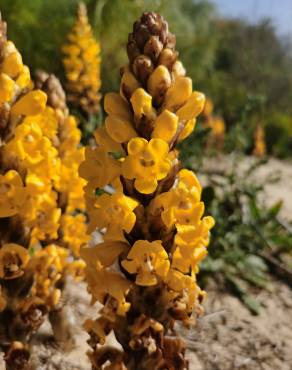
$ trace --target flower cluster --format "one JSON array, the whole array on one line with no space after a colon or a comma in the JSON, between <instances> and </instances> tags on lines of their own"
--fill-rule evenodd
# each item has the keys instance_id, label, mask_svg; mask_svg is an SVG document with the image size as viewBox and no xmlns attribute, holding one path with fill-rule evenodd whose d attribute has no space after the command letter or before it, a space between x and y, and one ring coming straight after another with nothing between
<instances>
[{"instance_id":1,"label":"flower cluster","mask_svg":"<svg viewBox=\"0 0 292 370\"><path fill-rule=\"evenodd\" d=\"M98 301L104 305L97 320L88 320L84 325L90 336L89 343L93 350L90 356L94 368L100 368L107 359L115 368L142 369L174 368L180 370L187 368L187 362L184 358L184 343L174 336L171 330L176 320L182 321L188 327L192 311L200 312L200 303L204 295L196 283L199 262L206 256L210 230L215 223L211 216L204 217L204 204L201 200L201 186L193 172L180 168L176 144L187 137L194 129L197 117L203 110L205 101L204 94L193 90L191 79L185 76L185 71L175 52L175 37L168 30L168 25L162 17L153 13L145 13L139 21L135 23L127 45L129 65L122 69L120 93L108 93L104 100L104 109L108 115L104 127L95 131L96 147L85 149L85 160L79 168L79 173L87 182L85 189L85 200L89 217L89 232L97 229L103 234L104 242L95 246L81 249L81 257L87 262L85 271L89 290L92 295L93 302ZM98 346L103 343L112 329L125 352L114 352Z\"/></svg>"},{"instance_id":2,"label":"flower cluster","mask_svg":"<svg viewBox=\"0 0 292 370\"><path fill-rule=\"evenodd\" d=\"M100 98L99 91L101 83L100 78L100 45L95 39L90 25L88 21L86 7L83 3L80 3L78 9L76 21L68 37L68 42L62 49L64 56L63 62L65 69L67 81L68 101L76 106L80 106L82 110L89 114L95 113L99 111L99 102Z\"/></svg>"},{"instance_id":3,"label":"flower cluster","mask_svg":"<svg viewBox=\"0 0 292 370\"><path fill-rule=\"evenodd\" d=\"M5 26L0 17L0 288L0 315L1 325L9 326L8 337L4 339L7 343L11 342L11 346L7 353L6 362L13 370L15 353L12 340L16 338L22 342L28 340L43 322L46 313L57 308L61 293L60 289L68 273L79 279L83 276L84 262L80 260L73 261L69 258L70 250L78 257L80 246L88 241L89 237L86 233L85 203L82 195L85 181L78 176L78 167L84 159L84 151L79 145L81 134L74 117L68 114L64 94L60 89L53 77L47 76L43 86L39 80L34 88L28 67L24 65L20 54L12 42L6 39ZM5 311L14 318L8 323ZM24 369L26 365L20 361L20 366Z\"/></svg>"},{"instance_id":4,"label":"flower cluster","mask_svg":"<svg viewBox=\"0 0 292 370\"><path fill-rule=\"evenodd\" d=\"M221 116L215 115L213 111L214 109L213 104L210 98L207 98L203 112L203 123L204 127L210 129L210 132L207 143L207 148L209 149L214 147L218 150L222 150L224 144L225 134L225 124L224 120Z\"/></svg>"}]
</instances>

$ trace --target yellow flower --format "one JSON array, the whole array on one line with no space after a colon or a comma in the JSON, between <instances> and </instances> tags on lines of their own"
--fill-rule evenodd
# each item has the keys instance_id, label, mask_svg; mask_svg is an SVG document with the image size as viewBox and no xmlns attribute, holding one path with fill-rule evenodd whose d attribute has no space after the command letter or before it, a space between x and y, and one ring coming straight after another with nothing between
<instances>
[{"instance_id":1,"label":"yellow flower","mask_svg":"<svg viewBox=\"0 0 292 370\"><path fill-rule=\"evenodd\" d=\"M33 122L39 126L44 136L45 136L50 139L54 139L57 133L58 127L58 123L56 115L53 109L49 107L46 107L44 111L40 114L36 116L33 117ZM27 117L23 122L27 122L32 121L31 117Z\"/></svg>"},{"instance_id":2,"label":"yellow flower","mask_svg":"<svg viewBox=\"0 0 292 370\"><path fill-rule=\"evenodd\" d=\"M11 78L15 78L22 72L23 68L22 58L19 52L14 47L15 51L12 52L6 56L5 56L1 67L1 71L6 74L10 76Z\"/></svg>"},{"instance_id":3,"label":"yellow flower","mask_svg":"<svg viewBox=\"0 0 292 370\"><path fill-rule=\"evenodd\" d=\"M121 264L128 272L132 274L136 274L136 284L138 285L147 286L156 285L158 280L157 281L157 277L165 278L167 275L169 269L170 263L168 259L168 255L162 245L162 242L158 240L156 241L150 242L146 240L138 240L132 247L129 253L128 252L127 260L123 260Z\"/></svg>"},{"instance_id":4,"label":"yellow flower","mask_svg":"<svg viewBox=\"0 0 292 370\"><path fill-rule=\"evenodd\" d=\"M39 90L35 90L35 91L28 92L28 93L20 98L12 107L11 112L13 115L17 115L32 116L37 115L43 112L46 106L47 96L43 91Z\"/></svg>"},{"instance_id":5,"label":"yellow flower","mask_svg":"<svg viewBox=\"0 0 292 370\"><path fill-rule=\"evenodd\" d=\"M189 225L177 225L177 233L175 237L175 241L176 247L174 254L173 253L172 267L177 269L182 272L187 273L191 266L194 270L196 266L207 254L207 247L209 243L209 233L210 229L214 226L214 221L212 217L208 216L201 220L197 226Z\"/></svg>"},{"instance_id":6,"label":"yellow flower","mask_svg":"<svg viewBox=\"0 0 292 370\"><path fill-rule=\"evenodd\" d=\"M187 138L193 131L196 125L196 119L192 119L188 121L187 122L184 127L178 138L178 140L179 142Z\"/></svg>"},{"instance_id":7,"label":"yellow flower","mask_svg":"<svg viewBox=\"0 0 292 370\"><path fill-rule=\"evenodd\" d=\"M7 74L1 73L0 76L0 104L2 104L6 102L9 102L13 97L14 96L15 84L12 78L10 78Z\"/></svg>"},{"instance_id":8,"label":"yellow flower","mask_svg":"<svg viewBox=\"0 0 292 370\"><path fill-rule=\"evenodd\" d=\"M27 66L23 66L23 70L21 72L18 76L16 80L16 84L22 89L26 88L27 87L32 83L31 79L30 72L29 68Z\"/></svg>"},{"instance_id":9,"label":"yellow flower","mask_svg":"<svg viewBox=\"0 0 292 370\"><path fill-rule=\"evenodd\" d=\"M147 93L143 88L138 88L132 95L131 99L130 99L133 109L135 117L139 120L144 116L149 116L152 112L153 111L152 104L152 96Z\"/></svg>"},{"instance_id":10,"label":"yellow flower","mask_svg":"<svg viewBox=\"0 0 292 370\"><path fill-rule=\"evenodd\" d=\"M0 217L10 217L18 213L20 208L25 201L26 195L26 191L23 185L23 183L19 173L13 170L9 170L5 175L0 175Z\"/></svg>"},{"instance_id":11,"label":"yellow flower","mask_svg":"<svg viewBox=\"0 0 292 370\"><path fill-rule=\"evenodd\" d=\"M175 269L171 268L167 277L167 284L169 288L176 292L181 293L184 297L187 291L187 301L188 311L192 311L195 301L200 293L201 291L196 282L195 272L190 275L185 274Z\"/></svg>"},{"instance_id":12,"label":"yellow flower","mask_svg":"<svg viewBox=\"0 0 292 370\"><path fill-rule=\"evenodd\" d=\"M97 197L94 203L94 209L90 213L90 223L88 228L88 232L92 232L97 227L100 229L106 228L106 232L104 236L105 240L124 240L123 232L130 233L136 221L136 217L133 211L138 205L138 201L126 196L122 192L118 192L111 195L109 194L103 194Z\"/></svg>"},{"instance_id":13,"label":"yellow flower","mask_svg":"<svg viewBox=\"0 0 292 370\"><path fill-rule=\"evenodd\" d=\"M22 276L29 260L29 254L27 250L23 247L17 244L9 243L3 245L0 250L0 278L5 280L14 279Z\"/></svg>"},{"instance_id":14,"label":"yellow flower","mask_svg":"<svg viewBox=\"0 0 292 370\"><path fill-rule=\"evenodd\" d=\"M152 138L157 138L165 140L166 142L170 142L174 137L177 131L178 127L178 117L173 113L165 109L157 118L155 122L155 127L152 133Z\"/></svg>"},{"instance_id":15,"label":"yellow flower","mask_svg":"<svg viewBox=\"0 0 292 370\"><path fill-rule=\"evenodd\" d=\"M57 238L58 234L57 233L60 223L59 225L61 214L61 209L57 208L56 201L56 193L52 192L48 193L45 193L41 195L37 194L30 194L31 202L28 202L27 207L24 207L21 213L23 216L25 223L32 228L31 235L31 245L39 240L45 240L46 238L53 239Z\"/></svg>"},{"instance_id":16,"label":"yellow flower","mask_svg":"<svg viewBox=\"0 0 292 370\"><path fill-rule=\"evenodd\" d=\"M130 306L126 301L125 297L131 285L121 274L106 270L106 268L112 265L118 256L128 248L128 244L121 242L106 242L97 245L94 247L82 248L80 252L81 256L85 261L87 266L86 269L86 278L94 301L98 300L102 304L107 295L108 295L117 300L117 313L120 315L125 315Z\"/></svg>"},{"instance_id":17,"label":"yellow flower","mask_svg":"<svg viewBox=\"0 0 292 370\"><path fill-rule=\"evenodd\" d=\"M93 149L89 147L86 147L85 152L85 161L80 165L79 170L79 175L86 180L91 183L92 186L96 188L102 188L106 185L111 183L116 177L120 175L120 171L121 166L120 162L109 155L103 148L99 147Z\"/></svg>"},{"instance_id":18,"label":"yellow flower","mask_svg":"<svg viewBox=\"0 0 292 370\"><path fill-rule=\"evenodd\" d=\"M105 121L105 123L106 129L110 137L117 142L120 143L126 142L135 137L137 137L137 133L136 132L133 128L131 122L119 118L115 116L108 116Z\"/></svg>"},{"instance_id":19,"label":"yellow flower","mask_svg":"<svg viewBox=\"0 0 292 370\"><path fill-rule=\"evenodd\" d=\"M61 291L55 287L56 285L61 278L62 277L62 273L67 264L68 250L52 244L35 252L31 259L29 267L33 271L35 279L34 284L32 288L32 294L44 300L49 307L53 307L57 305L59 301L61 295Z\"/></svg>"},{"instance_id":20,"label":"yellow flower","mask_svg":"<svg viewBox=\"0 0 292 370\"><path fill-rule=\"evenodd\" d=\"M40 126L28 117L28 119L26 120L16 128L14 138L8 142L8 143L4 148L4 154L8 157L12 156L17 157L21 160L26 161L28 165L33 165L39 163L44 157L44 155L51 144L48 138L44 137L42 132Z\"/></svg>"},{"instance_id":21,"label":"yellow flower","mask_svg":"<svg viewBox=\"0 0 292 370\"><path fill-rule=\"evenodd\" d=\"M202 217L204 210L204 204L200 202L201 188L199 181L193 172L185 169L184 169L179 172L177 185L169 191L158 195L151 203L149 207L149 212L156 215L161 212L161 219L167 227L170 228L175 225L180 224L187 224L196 225Z\"/></svg>"},{"instance_id":22,"label":"yellow flower","mask_svg":"<svg viewBox=\"0 0 292 370\"><path fill-rule=\"evenodd\" d=\"M87 228L86 223L86 218L83 214L79 214L74 216L68 214L64 214L61 218L61 226L62 238L63 240L73 252L75 256L79 256L80 248L90 240L90 236L85 233Z\"/></svg>"},{"instance_id":23,"label":"yellow flower","mask_svg":"<svg viewBox=\"0 0 292 370\"><path fill-rule=\"evenodd\" d=\"M159 181L166 177L171 167L171 162L168 157L169 149L168 144L164 141L160 139L151 139L149 142L142 138L135 138L130 140L127 147L128 149L128 155L122 163L122 173L125 178L130 179L135 179L134 186L140 193L149 194L153 193L157 187Z\"/></svg>"},{"instance_id":24,"label":"yellow flower","mask_svg":"<svg viewBox=\"0 0 292 370\"><path fill-rule=\"evenodd\" d=\"M68 44L63 46L62 50L65 56L63 60L67 80L68 100L77 106L80 105L83 110L88 113L96 113L99 109L99 102L100 98L99 91L101 85L100 72L100 45L95 39L90 25L88 20L86 8L84 4L80 3L78 7L77 19L68 37Z\"/></svg>"}]
</instances>

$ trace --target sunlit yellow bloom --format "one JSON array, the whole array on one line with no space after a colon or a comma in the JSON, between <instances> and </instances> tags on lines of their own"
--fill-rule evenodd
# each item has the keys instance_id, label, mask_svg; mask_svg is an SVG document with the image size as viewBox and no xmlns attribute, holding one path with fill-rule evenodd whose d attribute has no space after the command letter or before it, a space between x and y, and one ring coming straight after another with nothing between
<instances>
[{"instance_id":1,"label":"sunlit yellow bloom","mask_svg":"<svg viewBox=\"0 0 292 370\"><path fill-rule=\"evenodd\" d=\"M1 72L2 72L8 75L12 78L15 78L22 72L23 68L22 58L19 52L15 49L15 51L11 52L11 53L4 57L1 68Z\"/></svg>"},{"instance_id":2,"label":"sunlit yellow bloom","mask_svg":"<svg viewBox=\"0 0 292 370\"><path fill-rule=\"evenodd\" d=\"M22 89L29 86L31 84L31 80L30 71L28 67L27 66L23 66L23 69L19 75L16 80L16 84Z\"/></svg>"},{"instance_id":3,"label":"sunlit yellow bloom","mask_svg":"<svg viewBox=\"0 0 292 370\"><path fill-rule=\"evenodd\" d=\"M106 228L106 232L104 236L105 240L124 240L123 232L130 233L130 232L134 226L136 219L135 213L132 211L139 205L138 201L124 195L123 193L118 192L111 195L109 194L103 194L97 197L94 203L94 209L90 213L90 223L88 229L91 233L97 226L100 229Z\"/></svg>"},{"instance_id":4,"label":"sunlit yellow bloom","mask_svg":"<svg viewBox=\"0 0 292 370\"><path fill-rule=\"evenodd\" d=\"M191 95L192 91L192 81L190 78L186 77L177 77L173 83L167 91L165 98L165 108L170 110L171 111L175 111L179 108L188 100Z\"/></svg>"},{"instance_id":5,"label":"sunlit yellow bloom","mask_svg":"<svg viewBox=\"0 0 292 370\"><path fill-rule=\"evenodd\" d=\"M43 240L47 238L52 239L57 238L57 231L58 231L61 214L61 209L57 208L56 201L56 194L52 193L44 193L42 196L38 195L31 194L30 198L31 202L28 202L21 212L24 217L26 224L32 228L31 235L31 242L32 244L38 240Z\"/></svg>"},{"instance_id":6,"label":"sunlit yellow bloom","mask_svg":"<svg viewBox=\"0 0 292 370\"><path fill-rule=\"evenodd\" d=\"M62 276L62 272L67 263L68 254L68 250L53 244L51 244L42 249L36 251L31 259L29 267L34 271L35 281L32 290L32 294L44 300L48 306L54 306L58 304L61 294L60 290L56 288L56 283L60 280Z\"/></svg>"},{"instance_id":7,"label":"sunlit yellow bloom","mask_svg":"<svg viewBox=\"0 0 292 370\"><path fill-rule=\"evenodd\" d=\"M117 257L123 252L127 250L129 246L124 242L118 241L113 242L104 242L97 245L93 247L87 247L81 248L80 253L81 256L85 261L88 267L97 268L97 264L105 268L111 266L114 262Z\"/></svg>"},{"instance_id":8,"label":"sunlit yellow bloom","mask_svg":"<svg viewBox=\"0 0 292 370\"><path fill-rule=\"evenodd\" d=\"M17 157L21 160L26 161L29 165L33 165L38 163L44 158L43 154L45 153L47 148L51 146L51 144L48 138L44 137L41 129L39 125L32 120L28 119L28 120L19 125L16 129L14 138L4 147L4 152L6 156L13 156Z\"/></svg>"},{"instance_id":9,"label":"sunlit yellow bloom","mask_svg":"<svg viewBox=\"0 0 292 370\"><path fill-rule=\"evenodd\" d=\"M137 119L141 119L142 116L149 116L149 115L152 111L152 96L147 93L143 88L138 88L132 95L131 99L130 100L133 108L134 114Z\"/></svg>"},{"instance_id":10,"label":"sunlit yellow bloom","mask_svg":"<svg viewBox=\"0 0 292 370\"><path fill-rule=\"evenodd\" d=\"M196 123L196 119L192 119L188 121L187 121L183 129L178 138L178 140L179 142L187 138L193 131L195 127Z\"/></svg>"},{"instance_id":11,"label":"sunlit yellow bloom","mask_svg":"<svg viewBox=\"0 0 292 370\"><path fill-rule=\"evenodd\" d=\"M132 119L132 114L130 109L130 105L117 93L108 93L105 95L104 102L104 108L107 114L111 116L115 116L123 120L127 121L131 121Z\"/></svg>"},{"instance_id":12,"label":"sunlit yellow bloom","mask_svg":"<svg viewBox=\"0 0 292 370\"><path fill-rule=\"evenodd\" d=\"M19 173L13 170L9 170L5 175L0 175L0 217L10 217L18 213L20 208L25 201L26 195L26 191L23 185L23 183Z\"/></svg>"},{"instance_id":13,"label":"sunlit yellow bloom","mask_svg":"<svg viewBox=\"0 0 292 370\"><path fill-rule=\"evenodd\" d=\"M96 188L102 188L106 185L111 183L116 177L120 175L121 169L121 163L106 153L103 148L99 147L93 149L89 147L86 147L85 152L85 161L80 165L79 170L79 175L83 178L89 182Z\"/></svg>"},{"instance_id":14,"label":"sunlit yellow bloom","mask_svg":"<svg viewBox=\"0 0 292 370\"><path fill-rule=\"evenodd\" d=\"M196 225L201 218L204 211L204 204L200 202L201 188L199 181L193 172L185 169L184 169L179 172L178 181L174 188L167 192L161 194L156 197L149 206L149 211L153 214L161 213L162 220L167 227L170 228L175 225L180 224L189 224Z\"/></svg>"},{"instance_id":15,"label":"sunlit yellow bloom","mask_svg":"<svg viewBox=\"0 0 292 370\"><path fill-rule=\"evenodd\" d=\"M107 294L117 300L117 313L120 315L125 315L130 306L126 301L125 296L129 290L130 284L123 276L117 273L105 270L105 268L111 266L120 254L127 249L127 244L120 242L106 242L98 245L93 248L82 248L80 252L81 256L85 261L87 265L86 270L86 276L90 291L93 297L93 301L98 301L102 303Z\"/></svg>"},{"instance_id":16,"label":"sunlit yellow bloom","mask_svg":"<svg viewBox=\"0 0 292 370\"><path fill-rule=\"evenodd\" d=\"M2 104L11 100L14 94L15 84L12 78L10 78L7 74L1 73L0 76L0 104Z\"/></svg>"},{"instance_id":17,"label":"sunlit yellow bloom","mask_svg":"<svg viewBox=\"0 0 292 370\"><path fill-rule=\"evenodd\" d=\"M33 117L33 121L33 122L39 126L44 136L50 139L52 139L56 136L58 128L58 124L56 115L53 109L49 107L46 107L42 114ZM31 122L32 120L29 116L22 122Z\"/></svg>"},{"instance_id":18,"label":"sunlit yellow bloom","mask_svg":"<svg viewBox=\"0 0 292 370\"><path fill-rule=\"evenodd\" d=\"M160 241L156 241L150 242L146 240L137 240L128 254L127 259L122 261L122 265L129 273L136 274L136 284L139 285L146 286L157 285L157 277L165 278L168 272L170 264L167 253L163 247Z\"/></svg>"},{"instance_id":19,"label":"sunlit yellow bloom","mask_svg":"<svg viewBox=\"0 0 292 370\"><path fill-rule=\"evenodd\" d=\"M180 120L188 121L193 119L197 117L203 110L205 102L205 98L204 94L200 93L201 92L194 91L183 106L176 112Z\"/></svg>"},{"instance_id":20,"label":"sunlit yellow bloom","mask_svg":"<svg viewBox=\"0 0 292 370\"><path fill-rule=\"evenodd\" d=\"M166 142L170 142L172 140L176 133L178 128L178 116L173 113L165 109L157 118L155 122L155 127L152 133L152 138L157 138L165 140Z\"/></svg>"},{"instance_id":21,"label":"sunlit yellow bloom","mask_svg":"<svg viewBox=\"0 0 292 370\"><path fill-rule=\"evenodd\" d=\"M191 311L195 302L195 300L198 296L201 291L196 282L195 274L193 272L191 275L187 274L183 274L183 273L175 269L171 268L167 277L167 284L169 288L176 292L182 293L183 297L187 294L187 302L188 310Z\"/></svg>"},{"instance_id":22,"label":"sunlit yellow bloom","mask_svg":"<svg viewBox=\"0 0 292 370\"><path fill-rule=\"evenodd\" d=\"M12 107L11 112L12 114L16 115L33 116L39 114L43 112L45 108L47 99L47 96L43 91L39 90L35 90L30 92L29 92L18 100Z\"/></svg>"},{"instance_id":23,"label":"sunlit yellow bloom","mask_svg":"<svg viewBox=\"0 0 292 370\"><path fill-rule=\"evenodd\" d=\"M135 179L134 186L140 193L149 194L153 193L157 187L159 181L166 177L171 167L171 162L168 156L169 148L167 143L160 139L151 139L149 142L142 138L134 138L129 141L128 146L128 155L122 163L122 172L124 177L128 179Z\"/></svg>"},{"instance_id":24,"label":"sunlit yellow bloom","mask_svg":"<svg viewBox=\"0 0 292 370\"><path fill-rule=\"evenodd\" d=\"M183 272L188 272L190 267L194 268L207 254L207 247L209 243L209 238L210 230L214 225L214 221L212 217L208 216L201 220L197 226L189 225L177 225L177 233L175 237L175 243L177 247L174 253L172 263L172 267L178 269Z\"/></svg>"},{"instance_id":25,"label":"sunlit yellow bloom","mask_svg":"<svg viewBox=\"0 0 292 370\"><path fill-rule=\"evenodd\" d=\"M8 280L17 278L23 275L26 267L29 260L29 254L27 250L23 247L17 244L9 243L3 245L0 250L0 278Z\"/></svg>"},{"instance_id":26,"label":"sunlit yellow bloom","mask_svg":"<svg viewBox=\"0 0 292 370\"><path fill-rule=\"evenodd\" d=\"M108 116L105 121L105 123L106 129L110 137L117 142L120 143L126 142L135 137L137 137L137 132L133 129L131 121L127 121L119 118L120 117L114 116Z\"/></svg>"},{"instance_id":27,"label":"sunlit yellow bloom","mask_svg":"<svg viewBox=\"0 0 292 370\"><path fill-rule=\"evenodd\" d=\"M71 249L75 256L79 256L79 252L81 247L89 241L90 237L86 233L87 226L86 223L86 218L83 214L79 214L74 216L68 214L64 214L61 218L61 226L62 238L65 243L67 243L69 248Z\"/></svg>"}]
</instances>

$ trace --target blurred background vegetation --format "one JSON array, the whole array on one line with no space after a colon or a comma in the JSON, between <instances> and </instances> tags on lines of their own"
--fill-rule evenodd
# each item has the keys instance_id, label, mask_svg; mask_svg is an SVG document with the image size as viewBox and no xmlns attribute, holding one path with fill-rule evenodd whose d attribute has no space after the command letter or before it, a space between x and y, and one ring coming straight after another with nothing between
<instances>
[{"instance_id":1,"label":"blurred background vegetation","mask_svg":"<svg viewBox=\"0 0 292 370\"><path fill-rule=\"evenodd\" d=\"M209 0L85 0L89 10L90 20L96 36L101 41L102 53L102 93L118 89L119 79L119 67L127 62L125 47L126 40L133 23L143 11L158 11L166 17L170 25L170 29L177 35L177 46L182 60L197 89L204 91L213 100L216 112L224 118L227 132L224 150L230 151L237 149L251 154L253 145L253 135L256 125L263 125L266 131L267 152L280 157L292 156L292 49L289 40L280 38L270 20L265 19L255 24L249 24L246 20L234 19L226 19L219 15L218 8ZM1 11L9 26L9 36L17 45L23 55L25 63L29 65L33 71L40 68L53 72L62 79L64 75L61 60L61 47L74 21L78 0L56 0L52 1L34 0L1 0ZM203 143L192 135L183 147L188 149Z\"/></svg>"}]
</instances>

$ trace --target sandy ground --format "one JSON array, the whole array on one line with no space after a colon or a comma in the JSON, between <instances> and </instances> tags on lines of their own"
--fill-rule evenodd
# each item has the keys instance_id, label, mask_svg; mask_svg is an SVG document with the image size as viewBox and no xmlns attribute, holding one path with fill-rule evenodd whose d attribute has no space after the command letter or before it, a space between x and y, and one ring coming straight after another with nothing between
<instances>
[{"instance_id":1,"label":"sandy ground","mask_svg":"<svg viewBox=\"0 0 292 370\"><path fill-rule=\"evenodd\" d=\"M188 333L182 332L188 343L188 355L191 370L292 370L292 290L282 283L275 281L271 283L268 291L262 291L257 294L257 300L264 305L259 316L253 316L237 298L226 292L221 292L215 284L211 285L208 289L208 297L205 303L206 315L198 320L197 326ZM65 309L72 322L74 344L73 349L69 351L59 348L51 338L52 334L49 323L45 322L34 341L32 358L33 370L90 370L91 368L86 356L87 346L87 334L82 331L82 322L88 317L94 317L99 307L90 307L89 302L90 298L83 283L77 284L70 282L64 295ZM287 219L292 219L292 164L272 159L256 173L256 177L261 178L269 173L279 171L283 176L279 183L267 186L266 199L270 204L283 198L284 206L280 216ZM209 167L222 168L230 164L224 159L209 163ZM239 165L245 166L247 162Z\"/></svg>"},{"instance_id":2,"label":"sandy ground","mask_svg":"<svg viewBox=\"0 0 292 370\"><path fill-rule=\"evenodd\" d=\"M188 356L190 363L190 370L288 370L292 370L292 291L284 284L277 282L273 282L270 287L270 292L262 291L256 298L265 305L259 316L253 316L238 299L225 292L219 292L215 285L208 288L208 297L205 304L206 313L204 317L200 318L195 328L188 333L181 332L186 337L189 349ZM86 356L88 348L86 343L87 335L81 330L81 324L85 317L94 316L98 308L93 309L89 307L89 297L83 284L69 284L67 292L66 309L70 311L74 322L74 338L76 342L73 350L67 352L57 348L56 344L50 340L51 331L48 322L44 324L35 342L39 344L33 345L33 369L42 370L90 370L91 368ZM74 311L71 310L74 304Z\"/></svg>"}]
</instances>

